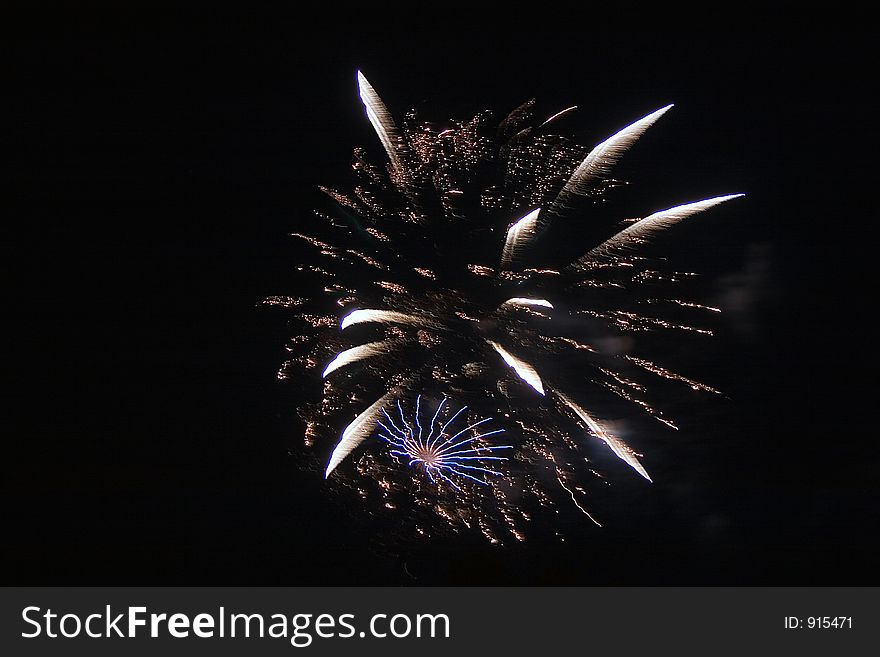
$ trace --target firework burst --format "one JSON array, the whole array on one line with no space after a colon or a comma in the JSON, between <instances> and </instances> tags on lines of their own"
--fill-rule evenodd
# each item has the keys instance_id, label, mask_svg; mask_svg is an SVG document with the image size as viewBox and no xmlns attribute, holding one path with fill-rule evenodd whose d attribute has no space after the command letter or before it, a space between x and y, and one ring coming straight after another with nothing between
<instances>
[{"instance_id":1,"label":"firework burst","mask_svg":"<svg viewBox=\"0 0 880 657\"><path fill-rule=\"evenodd\" d=\"M438 418L446 403L445 398L440 402L427 427L423 428L421 420L421 394L416 399L413 424L408 423L399 399L396 404L401 426L397 425L386 409L382 409L384 420L377 420L382 430L378 435L390 445L390 454L401 459L411 467L415 465L421 466L432 483L440 481L447 483L458 491L462 490L457 480L467 480L487 486L485 475L502 476L500 472L489 467L495 462L507 461L506 457L498 455L499 450L513 449L511 445L484 445L480 442L492 436L503 433L504 429L485 430L484 425L493 419L485 418L472 423L453 434L456 420L468 407L462 407L440 425Z\"/></svg>"},{"instance_id":2,"label":"firework burst","mask_svg":"<svg viewBox=\"0 0 880 657\"><path fill-rule=\"evenodd\" d=\"M527 508L571 504L587 515L583 480L601 475L591 464L605 450L650 482L641 458L601 416L608 399L617 399L674 430L676 424L647 400L648 379L658 377L709 393L716 390L646 359L639 349L641 337L663 331L710 335L694 316L719 309L679 299L670 289L690 273L660 271L642 252L655 235L688 218L742 195L724 195L652 212L637 220L608 222L598 205L618 184L609 175L619 159L672 105L653 111L589 150L552 130L574 107L536 121L531 100L496 123L487 111L467 120L433 124L410 112L400 127L364 75L357 73L358 88L365 110L384 150L385 164L372 164L362 148L354 151L355 184L350 194L323 187L335 207L319 213L311 234L294 234L304 245L299 284L316 292L305 297L271 297L266 303L295 309L298 334L289 345L292 356L278 374L323 391L321 400L302 408L307 445L321 448L332 434L339 436L326 463L325 477L348 482L366 497L374 491L388 508L401 508L407 498L455 527L478 527L492 540L500 540L498 526L518 539L533 515ZM446 425L434 426L448 398L468 402L452 417L467 422L463 440ZM439 400L425 432L420 415L423 393ZM470 436L492 414L504 428ZM503 430L510 445L488 445L485 439ZM416 409L408 424L402 404L414 398Z\"/></svg>"}]
</instances>

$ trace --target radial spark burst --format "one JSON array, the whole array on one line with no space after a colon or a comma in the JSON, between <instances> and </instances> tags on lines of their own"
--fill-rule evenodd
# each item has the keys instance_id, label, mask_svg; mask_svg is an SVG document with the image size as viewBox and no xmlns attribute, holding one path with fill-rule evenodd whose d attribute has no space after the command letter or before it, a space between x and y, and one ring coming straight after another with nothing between
<instances>
[{"instance_id":1,"label":"radial spark burst","mask_svg":"<svg viewBox=\"0 0 880 657\"><path fill-rule=\"evenodd\" d=\"M648 338L659 333L711 335L705 321L720 309L683 299L677 288L695 276L689 272L668 272L650 252L652 238L682 221L742 195L733 193L656 210L643 206L640 219L620 221L603 202L621 186L610 174L624 153L673 106L656 109L589 149L554 131L559 123L572 120L574 107L536 117L534 100L523 104L497 123L487 111L468 119L431 123L409 111L400 125L362 73L357 73L359 96L384 151L382 164L373 164L363 149L354 150L355 181L351 194L324 187L333 209L318 213L307 233L293 234L301 243L297 287L312 290L303 297L275 296L265 303L294 310L297 334L288 347L291 356L278 375L322 393L321 400L299 409L306 424L306 444L327 455L330 436L338 436L323 470L328 480L356 488L367 501L375 494L385 508L427 510L453 527L477 527L494 542L509 534L519 539L540 508L570 506L589 516L586 482L619 461L649 482L648 469L624 438L643 444L646 433L623 406L675 430L676 426L651 400L651 379L710 394L718 391L654 362ZM388 409L421 397L457 399L470 407L458 412L472 429L489 416L498 417L509 446L484 446L487 433L459 446L447 427L412 427L401 417L397 427ZM420 531L430 531L432 522L419 517Z\"/></svg>"},{"instance_id":2,"label":"radial spark burst","mask_svg":"<svg viewBox=\"0 0 880 657\"><path fill-rule=\"evenodd\" d=\"M483 418L455 432L456 420L468 407L462 407L441 424L438 419L446 404L445 398L441 401L426 427L422 427L421 408L421 395L417 395L415 405L415 411L412 424L408 423L400 400L396 405L401 426L397 425L385 408L381 409L384 417L376 422L380 428L379 436L389 444L391 455L399 458L410 466L420 466L432 483L442 481L461 492L460 480L467 480L487 486L486 475L501 476L502 473L489 467L498 462L507 461L506 457L500 455L500 450L513 449L512 445L487 445L483 442L491 436L504 433L504 429L486 430L485 425L493 418Z\"/></svg>"}]
</instances>

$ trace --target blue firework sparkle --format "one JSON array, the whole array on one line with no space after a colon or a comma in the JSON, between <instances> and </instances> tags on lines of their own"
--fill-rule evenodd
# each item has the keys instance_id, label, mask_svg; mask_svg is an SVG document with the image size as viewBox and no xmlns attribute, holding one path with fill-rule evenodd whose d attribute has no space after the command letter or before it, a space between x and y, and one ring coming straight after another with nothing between
<instances>
[{"instance_id":1,"label":"blue firework sparkle","mask_svg":"<svg viewBox=\"0 0 880 657\"><path fill-rule=\"evenodd\" d=\"M508 458L498 454L503 450L513 449L512 445L488 445L484 442L488 437L504 433L504 428L486 430L494 418L488 417L476 421L459 430L454 429L465 422L456 420L469 408L464 405L443 421L437 421L446 406L447 398L441 400L433 414L427 427L423 427L421 395L417 395L415 403L415 411L410 424L400 400L395 403L400 425L383 407L382 412L384 419L376 420L380 430L379 436L390 446L389 454L410 467L422 469L432 483L448 484L460 492L461 484L466 480L487 486L486 475L502 476L501 472L493 468Z\"/></svg>"}]
</instances>

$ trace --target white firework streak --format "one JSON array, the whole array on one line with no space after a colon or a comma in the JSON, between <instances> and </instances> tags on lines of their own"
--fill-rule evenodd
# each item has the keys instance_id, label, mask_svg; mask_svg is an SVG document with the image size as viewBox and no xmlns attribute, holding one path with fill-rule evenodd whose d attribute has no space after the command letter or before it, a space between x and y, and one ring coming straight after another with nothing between
<instances>
[{"instance_id":1,"label":"white firework streak","mask_svg":"<svg viewBox=\"0 0 880 657\"><path fill-rule=\"evenodd\" d=\"M539 306L554 309L553 305L548 301L544 299L535 299L519 297L515 297L506 300L502 305L508 304L512 305L529 306Z\"/></svg>"},{"instance_id":2,"label":"white firework streak","mask_svg":"<svg viewBox=\"0 0 880 657\"><path fill-rule=\"evenodd\" d=\"M497 343L490 340L487 341L503 359L508 366L512 368L519 377L543 396L545 393L542 381L536 370L528 363L518 358L509 352Z\"/></svg>"},{"instance_id":3,"label":"white firework streak","mask_svg":"<svg viewBox=\"0 0 880 657\"><path fill-rule=\"evenodd\" d=\"M342 330L352 325L360 323L395 323L413 325L417 325L430 324L427 320L401 312L375 309L363 309L353 311L346 315L342 320L340 325Z\"/></svg>"},{"instance_id":4,"label":"white firework streak","mask_svg":"<svg viewBox=\"0 0 880 657\"><path fill-rule=\"evenodd\" d=\"M577 168L566 183L553 203L552 208L555 212L561 209L569 195L587 195L593 190L597 182L605 178L623 154L627 150L643 135L645 131L674 105L670 104L649 114L619 131L593 148Z\"/></svg>"},{"instance_id":5,"label":"white firework streak","mask_svg":"<svg viewBox=\"0 0 880 657\"><path fill-rule=\"evenodd\" d=\"M574 105L562 110L554 114L544 121L539 127L543 127L562 116L578 108Z\"/></svg>"},{"instance_id":6,"label":"white firework streak","mask_svg":"<svg viewBox=\"0 0 880 657\"><path fill-rule=\"evenodd\" d=\"M365 107L368 118L379 138L395 169L399 168L400 162L398 151L399 137L397 129L389 111L375 90L362 73L358 70L357 75L360 97Z\"/></svg>"},{"instance_id":7,"label":"white firework streak","mask_svg":"<svg viewBox=\"0 0 880 657\"><path fill-rule=\"evenodd\" d=\"M453 434L448 429L468 406L463 407L441 426L437 427L437 419L447 400L443 399L439 404L430 422L427 435L421 423L421 394L416 398L416 408L414 418L415 429L407 422L405 413L399 399L396 404L402 426L400 428L385 408L380 409L385 419L380 418L376 421L382 431L378 435L391 446L390 454L406 461L410 467L421 465L433 484L439 479L460 491L460 487L453 478L463 478L486 486L488 482L480 476L489 474L500 476L501 473L489 467L493 462L506 461L506 457L494 455L499 450L512 449L512 445L474 446L473 442L504 432L504 428L481 433L476 432L470 437L460 438L493 418L484 418Z\"/></svg>"},{"instance_id":8,"label":"white firework streak","mask_svg":"<svg viewBox=\"0 0 880 657\"><path fill-rule=\"evenodd\" d=\"M511 225L508 229L505 242L502 253L502 258L501 262L502 268L507 267L521 256L522 252L534 238L536 234L537 221L541 208L536 208Z\"/></svg>"},{"instance_id":9,"label":"white firework streak","mask_svg":"<svg viewBox=\"0 0 880 657\"><path fill-rule=\"evenodd\" d=\"M345 429L331 456L325 472L326 479L339 463L369 436L372 430L372 426L384 406L388 404L397 391L393 390L384 395L372 405L356 417Z\"/></svg>"},{"instance_id":10,"label":"white firework streak","mask_svg":"<svg viewBox=\"0 0 880 657\"><path fill-rule=\"evenodd\" d=\"M716 197L674 207L654 213L632 224L590 251L577 262L576 267L588 261L609 257L613 257L626 249L649 239L655 234L672 226L686 218L729 200L744 196L744 194L734 194Z\"/></svg>"},{"instance_id":11,"label":"white firework streak","mask_svg":"<svg viewBox=\"0 0 880 657\"><path fill-rule=\"evenodd\" d=\"M331 373L352 363L381 354L386 353L396 344L392 341L377 341L348 349L341 352L327 365L322 374L322 378L326 378Z\"/></svg>"},{"instance_id":12,"label":"white firework streak","mask_svg":"<svg viewBox=\"0 0 880 657\"><path fill-rule=\"evenodd\" d=\"M558 391L554 391L561 401L567 405L587 426L592 434L607 444L618 458L627 463L648 481L653 481L637 458L637 454L619 438L609 433L585 410L565 395Z\"/></svg>"}]
</instances>

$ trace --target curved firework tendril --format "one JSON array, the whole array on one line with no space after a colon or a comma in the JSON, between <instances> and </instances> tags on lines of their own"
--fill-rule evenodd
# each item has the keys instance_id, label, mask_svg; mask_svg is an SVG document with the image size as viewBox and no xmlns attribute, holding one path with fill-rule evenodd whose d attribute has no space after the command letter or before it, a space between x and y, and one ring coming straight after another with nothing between
<instances>
[{"instance_id":1,"label":"curved firework tendril","mask_svg":"<svg viewBox=\"0 0 880 657\"><path fill-rule=\"evenodd\" d=\"M718 391L648 360L639 348L645 334L663 331L708 335L695 313L719 309L682 300L671 288L694 274L660 271L640 252L657 234L690 217L742 195L732 194L679 205L622 224L605 220L599 204L617 184L608 176L625 152L673 106L653 111L589 149L551 131L576 108L567 108L543 121L534 118L534 100L523 104L497 124L486 111L468 120L437 124L421 121L412 110L400 126L362 73L357 72L359 95L387 158L384 167L369 163L364 150L356 148L352 165L358 180L351 194L320 188L336 203L333 212L320 213L311 235L293 234L306 243L299 284L324 291L306 298L271 297L264 303L297 309L298 333L288 348L294 356L280 369L279 378L323 382L322 401L299 410L306 423L306 445L343 430L326 464L325 477L357 487L362 495L377 494L385 506L429 509L453 527L478 527L491 541L502 540L504 531L520 539L534 508L570 504L588 516L584 478L601 475L589 464L610 454L650 481L639 454L622 440L620 413L612 408L620 400L674 430L677 425L648 401L648 379L657 377L711 394ZM432 421L425 439L422 426L395 428L386 409L424 393L469 401L468 424L490 414L503 418L510 455L503 472L476 471L460 465L465 457L486 464L490 456L437 451ZM436 483L425 487L394 459L402 459L424 471ZM383 442L391 446L394 460L376 453ZM576 234L549 248L549 236Z\"/></svg>"},{"instance_id":2,"label":"curved firework tendril","mask_svg":"<svg viewBox=\"0 0 880 657\"><path fill-rule=\"evenodd\" d=\"M468 407L464 406L440 424L437 420L446 404L446 397L439 403L425 431L421 424L421 394L416 397L414 421L417 431L406 421L401 401L396 401L402 427L398 427L391 415L383 408L384 422L381 418L377 423L381 430L378 435L390 445L389 453L405 462L410 466L420 465L432 483L445 482L457 491L462 491L461 480L467 480L483 485L488 485L484 477L488 475L501 476L501 472L491 468L498 462L508 461L507 457L499 455L499 450L513 449L513 445L486 445L482 443L488 437L503 433L504 429L485 430L482 425L493 420L488 417L477 421L454 433L457 419Z\"/></svg>"}]
</instances>

